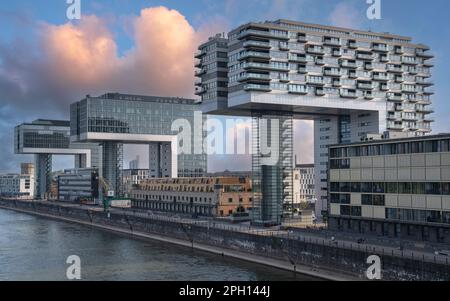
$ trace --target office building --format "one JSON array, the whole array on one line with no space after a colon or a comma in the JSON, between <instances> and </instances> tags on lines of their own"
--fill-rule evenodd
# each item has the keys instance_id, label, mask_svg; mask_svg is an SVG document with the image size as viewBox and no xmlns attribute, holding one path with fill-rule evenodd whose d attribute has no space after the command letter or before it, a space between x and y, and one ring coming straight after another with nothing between
<instances>
[{"instance_id":1,"label":"office building","mask_svg":"<svg viewBox=\"0 0 450 301\"><path fill-rule=\"evenodd\" d=\"M294 191L294 208L298 209L299 208L306 204L312 204L316 202L315 193L315 179L314 164L297 164L294 170L293 176L294 184L293 183Z\"/></svg>"},{"instance_id":2,"label":"office building","mask_svg":"<svg viewBox=\"0 0 450 301\"><path fill-rule=\"evenodd\" d=\"M99 177L97 169L89 168L82 169L67 169L61 174L57 175L57 185L58 201L73 202L85 200L94 201L99 198Z\"/></svg>"},{"instance_id":3,"label":"office building","mask_svg":"<svg viewBox=\"0 0 450 301\"><path fill-rule=\"evenodd\" d=\"M132 170L139 169L139 165L140 161L139 163L140 159L138 155L136 158L136 159L130 161L129 164L129 169Z\"/></svg>"},{"instance_id":4,"label":"office building","mask_svg":"<svg viewBox=\"0 0 450 301\"><path fill-rule=\"evenodd\" d=\"M411 138L380 140L330 146L330 166L329 185L330 195L328 207L329 212L328 223L330 230L349 231L360 233L370 233L393 237L410 238L427 241L450 242L450 134Z\"/></svg>"},{"instance_id":5,"label":"office building","mask_svg":"<svg viewBox=\"0 0 450 301\"><path fill-rule=\"evenodd\" d=\"M131 191L132 207L141 209L201 215L206 216L226 217L235 213L251 211L252 205L252 188L250 179L242 177L219 177L217 178L184 178L172 179L168 178L144 180Z\"/></svg>"},{"instance_id":6,"label":"office building","mask_svg":"<svg viewBox=\"0 0 450 301\"><path fill-rule=\"evenodd\" d=\"M70 121L50 120L39 119L29 123L24 123L16 126L14 137L14 148L16 154L33 154L35 157L36 191L35 196L42 199L50 191L52 167L52 155L69 155L74 157L74 164L76 168L97 167L101 165L101 150L98 144L74 143L70 142Z\"/></svg>"},{"instance_id":7,"label":"office building","mask_svg":"<svg viewBox=\"0 0 450 301\"><path fill-rule=\"evenodd\" d=\"M7 174L3 175L0 175L0 196L14 197L23 198L34 198L34 187L35 183L34 179L34 175L26 174Z\"/></svg>"},{"instance_id":8,"label":"office building","mask_svg":"<svg viewBox=\"0 0 450 301\"><path fill-rule=\"evenodd\" d=\"M205 99L202 104L202 111L208 114L247 116L252 116L253 148L253 186L255 193L255 220L265 224L279 224L283 209L292 205L292 119L314 120L315 150L315 185L317 200L316 213L319 217L322 212L326 212L328 145L358 141L367 133L400 132L412 137L425 135L431 131L430 109L432 90L431 73L432 57L427 46L413 42L411 38L397 35L318 25L286 20L243 24L228 34L228 98ZM279 148L273 152L280 160L268 160L262 149L267 135L272 135L271 139ZM202 75L199 84L215 81L209 77L207 82ZM200 62L197 66L201 71L206 66ZM205 49L205 57L212 53Z\"/></svg>"},{"instance_id":9,"label":"office building","mask_svg":"<svg viewBox=\"0 0 450 301\"><path fill-rule=\"evenodd\" d=\"M123 154L123 144L149 144L149 171L150 177L180 177L203 176L207 169L207 160L202 148L204 135L203 124L205 118L199 110L194 100L190 99L150 96L129 95L114 93L109 93L98 97L88 96L84 99L71 105L71 141L76 142L83 142L100 143L103 148L103 155L101 175L112 187L118 196L124 192L122 184ZM182 125L191 131L190 141L183 141L182 150L178 136Z\"/></svg>"}]
</instances>

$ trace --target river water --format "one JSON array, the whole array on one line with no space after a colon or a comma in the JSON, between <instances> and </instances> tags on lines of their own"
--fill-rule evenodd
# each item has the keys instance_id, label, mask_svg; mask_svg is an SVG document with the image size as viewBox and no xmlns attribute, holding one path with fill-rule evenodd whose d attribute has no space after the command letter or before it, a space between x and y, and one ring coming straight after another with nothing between
<instances>
[{"instance_id":1,"label":"river water","mask_svg":"<svg viewBox=\"0 0 450 301\"><path fill-rule=\"evenodd\" d=\"M100 230L86 226L58 221L0 209L0 280L46 280L55 281L66 280L66 269L70 266L66 262L68 256L73 255L79 256L81 260L81 276L83 280L97 280L154 281L165 280L188 281L257 281L298 280L305 281L313 279L305 276L295 276L291 273L237 260L229 259L207 253L153 241L132 239L118 234Z\"/></svg>"}]
</instances>

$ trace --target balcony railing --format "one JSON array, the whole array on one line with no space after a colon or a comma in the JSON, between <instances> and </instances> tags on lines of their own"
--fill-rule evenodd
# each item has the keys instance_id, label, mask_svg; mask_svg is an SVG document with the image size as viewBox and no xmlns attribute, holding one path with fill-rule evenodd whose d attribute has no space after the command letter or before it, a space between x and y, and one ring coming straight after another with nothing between
<instances>
[{"instance_id":1,"label":"balcony railing","mask_svg":"<svg viewBox=\"0 0 450 301\"><path fill-rule=\"evenodd\" d=\"M243 44L244 48L249 48L253 47L258 48L270 49L271 47L270 43L268 42L255 41L249 40L250 41L245 41Z\"/></svg>"},{"instance_id":2,"label":"balcony railing","mask_svg":"<svg viewBox=\"0 0 450 301\"><path fill-rule=\"evenodd\" d=\"M267 59L270 59L270 54L268 53L252 51L245 51L247 52L243 52L240 56L239 59L243 59L251 57L255 57Z\"/></svg>"},{"instance_id":3,"label":"balcony railing","mask_svg":"<svg viewBox=\"0 0 450 301\"><path fill-rule=\"evenodd\" d=\"M246 84L248 85L244 85L244 90L249 91L260 91L269 92L271 91L271 87L268 85L250 84Z\"/></svg>"}]
</instances>

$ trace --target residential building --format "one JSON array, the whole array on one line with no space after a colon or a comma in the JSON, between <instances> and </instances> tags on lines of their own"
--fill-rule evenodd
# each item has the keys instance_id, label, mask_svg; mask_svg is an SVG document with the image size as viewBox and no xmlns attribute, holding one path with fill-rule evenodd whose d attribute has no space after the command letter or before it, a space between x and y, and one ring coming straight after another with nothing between
<instances>
[{"instance_id":1,"label":"residential building","mask_svg":"<svg viewBox=\"0 0 450 301\"><path fill-rule=\"evenodd\" d=\"M71 202L85 200L89 200L94 201L99 198L99 177L97 169L87 168L82 169L66 169L63 174L59 174L57 178L57 185L58 201L64 201Z\"/></svg>"},{"instance_id":2,"label":"residential building","mask_svg":"<svg viewBox=\"0 0 450 301\"><path fill-rule=\"evenodd\" d=\"M26 174L7 174L3 175L0 175L0 196L16 197L23 198L34 198L34 187L35 183L34 179L34 175Z\"/></svg>"},{"instance_id":3,"label":"residential building","mask_svg":"<svg viewBox=\"0 0 450 301\"><path fill-rule=\"evenodd\" d=\"M422 137L377 140L330 146L329 160L330 168L329 180L328 225L331 230L348 231L360 233L370 233L398 238L411 238L426 241L450 242L450 134L445 134Z\"/></svg>"},{"instance_id":4,"label":"residential building","mask_svg":"<svg viewBox=\"0 0 450 301\"><path fill-rule=\"evenodd\" d=\"M151 178L155 178L155 176L154 175L150 176L150 171L147 169L125 169L127 170L123 170L122 175L123 183L126 193L128 193L132 190L133 186L140 184L142 181Z\"/></svg>"},{"instance_id":5,"label":"residential building","mask_svg":"<svg viewBox=\"0 0 450 301\"><path fill-rule=\"evenodd\" d=\"M413 137L422 136L430 132L432 119L428 116L434 111L430 108L433 83L429 80L433 63L428 46L413 42L411 38L387 33L380 33L312 24L287 20L243 24L228 34L228 98L203 99L202 109L205 114L252 116L253 182L255 197L255 219L263 224L279 224L284 209L292 203L292 119L314 120L315 184L317 200L316 213L319 217L326 209L327 194L328 145L358 141L368 133L401 132ZM277 133L278 150L271 153L281 156L279 160L268 160L262 151L265 135ZM201 74L198 84L202 85L219 79L206 79ZM197 66L201 71L206 66L201 62ZM206 48L204 57L211 53Z\"/></svg>"},{"instance_id":6,"label":"residential building","mask_svg":"<svg viewBox=\"0 0 450 301\"><path fill-rule=\"evenodd\" d=\"M123 144L144 144L149 146L149 169L150 177L188 177L203 176L207 169L207 158L203 151L203 137L207 134L203 129L203 122L206 117L200 112L195 100L181 98L133 95L114 93L109 93L98 97L87 96L82 100L71 105L71 140L75 142L89 142L101 144L103 151L102 168L99 172L102 177L107 180L118 195L124 192L122 179L123 159ZM178 137L180 127L186 130L190 130L189 141L184 141L182 150L178 151L179 144Z\"/></svg>"},{"instance_id":7,"label":"residential building","mask_svg":"<svg viewBox=\"0 0 450 301\"><path fill-rule=\"evenodd\" d=\"M251 211L252 205L252 188L250 178L238 177L212 177L200 178L170 178L152 179L144 180L131 191L132 207L141 209L192 214L207 216L227 217L234 213Z\"/></svg>"}]
</instances>

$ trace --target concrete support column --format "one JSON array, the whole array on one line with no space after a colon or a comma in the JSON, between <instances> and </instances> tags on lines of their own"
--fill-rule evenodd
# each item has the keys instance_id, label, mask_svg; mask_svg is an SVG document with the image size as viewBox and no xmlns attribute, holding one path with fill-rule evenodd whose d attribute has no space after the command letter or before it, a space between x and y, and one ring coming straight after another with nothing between
<instances>
[{"instance_id":1,"label":"concrete support column","mask_svg":"<svg viewBox=\"0 0 450 301\"><path fill-rule=\"evenodd\" d=\"M252 117L252 168L253 194L254 206L252 212L252 217L253 223L267 226L280 225L282 221L283 216L291 216L293 213L293 179L292 175L293 165L293 115L280 113L276 114L254 113Z\"/></svg>"},{"instance_id":2,"label":"concrete support column","mask_svg":"<svg viewBox=\"0 0 450 301\"><path fill-rule=\"evenodd\" d=\"M103 142L103 160L102 164L103 170L103 177L109 184L114 191L116 196L120 196L123 192L122 181L123 159L123 144L115 142Z\"/></svg>"},{"instance_id":3,"label":"concrete support column","mask_svg":"<svg viewBox=\"0 0 450 301\"><path fill-rule=\"evenodd\" d=\"M35 154L35 177L36 181L35 192L35 196L39 199L45 198L45 194L50 191L51 180L52 164L52 155L48 154Z\"/></svg>"}]
</instances>

